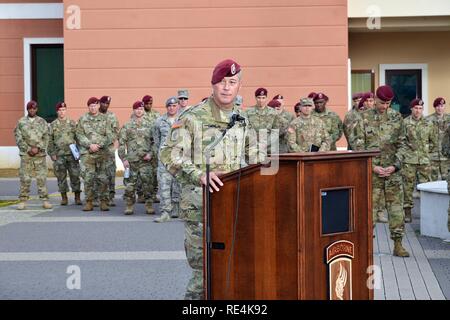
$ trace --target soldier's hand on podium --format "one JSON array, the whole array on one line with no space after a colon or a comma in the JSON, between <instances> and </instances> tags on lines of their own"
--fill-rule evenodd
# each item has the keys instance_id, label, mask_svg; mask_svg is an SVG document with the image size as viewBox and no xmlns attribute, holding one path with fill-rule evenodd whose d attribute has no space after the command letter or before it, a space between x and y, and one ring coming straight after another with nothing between
<instances>
[{"instance_id":1,"label":"soldier's hand on podium","mask_svg":"<svg viewBox=\"0 0 450 320\"><path fill-rule=\"evenodd\" d=\"M219 178L218 175L219 175L224 172L210 172L210 192L213 193L213 188L215 191L219 191L219 186L223 186L223 184ZM201 184L206 186L207 182L206 177L206 173L200 177Z\"/></svg>"}]
</instances>

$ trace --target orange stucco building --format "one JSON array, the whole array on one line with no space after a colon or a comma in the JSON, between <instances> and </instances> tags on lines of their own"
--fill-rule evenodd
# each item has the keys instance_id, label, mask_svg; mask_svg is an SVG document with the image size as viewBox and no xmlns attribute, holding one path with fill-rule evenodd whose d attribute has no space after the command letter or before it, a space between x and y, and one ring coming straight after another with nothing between
<instances>
[{"instance_id":1,"label":"orange stucco building","mask_svg":"<svg viewBox=\"0 0 450 320\"><path fill-rule=\"evenodd\" d=\"M210 79L213 66L222 59L231 58L239 62L243 70L243 90L244 106L254 105L254 90L259 87L267 87L270 98L279 93L285 96L287 107L291 113L295 103L310 92L325 92L330 98L328 106L343 118L348 106L348 39L347 0L230 0L225 3L207 0L181 1L147 0L101 0L53 1L45 7L45 1L28 1L0 1L0 11L2 5L13 13L0 15L0 109L2 113L0 120L1 147L15 146L13 129L18 119L23 115L26 100L36 96L39 85L33 73L36 69L32 51L29 57L27 51L36 46L62 46L63 58L63 97L68 105L70 117L75 119L87 111L86 102L90 96L112 95L111 111L117 114L122 125L129 118L132 103L148 93L154 97L154 105L160 112L164 112L164 102L180 88L187 88L190 92L190 103L195 104L211 92ZM42 12L40 17L24 18L24 7L36 2ZM345 139L341 139L340 146L345 146ZM33 9L30 15L41 12ZM14 7L22 12L14 13Z\"/></svg>"}]
</instances>

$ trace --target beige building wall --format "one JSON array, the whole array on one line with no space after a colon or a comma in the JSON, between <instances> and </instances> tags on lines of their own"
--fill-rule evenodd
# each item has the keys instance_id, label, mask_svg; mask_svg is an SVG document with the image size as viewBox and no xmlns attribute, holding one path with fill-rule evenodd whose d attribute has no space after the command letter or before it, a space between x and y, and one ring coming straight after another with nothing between
<instances>
[{"instance_id":1,"label":"beige building wall","mask_svg":"<svg viewBox=\"0 0 450 320\"><path fill-rule=\"evenodd\" d=\"M346 0L230 0L226 2L203 0L188 1L180 0L131 0L127 1L111 0L72 0L64 2L65 8L72 4L81 7L81 28L77 30L64 29L65 67L65 96L72 116L78 116L87 111L86 102L89 96L112 95L111 109L117 113L122 124L129 118L132 103L146 94L152 95L157 109L163 113L165 100L170 96L175 95L178 88L188 88L191 94L190 103L196 103L211 93L210 80L213 67L220 61L227 58L235 59L243 67L243 94L245 107L254 104L254 91L259 87L267 87L270 98L279 93L284 95L290 112L296 102L311 91L323 91L331 98L329 106L343 117L347 107L347 67L348 41Z\"/></svg>"},{"instance_id":2,"label":"beige building wall","mask_svg":"<svg viewBox=\"0 0 450 320\"><path fill-rule=\"evenodd\" d=\"M439 96L444 96L450 102L450 31L442 32L408 32L396 33L392 32L364 33L349 33L349 54L352 69L371 69L375 70L375 87L379 86L379 64L400 64L407 63L428 64L428 101L425 101L428 114L434 113L432 105L435 98ZM450 110L447 103L447 111L450 112Z\"/></svg>"}]
</instances>

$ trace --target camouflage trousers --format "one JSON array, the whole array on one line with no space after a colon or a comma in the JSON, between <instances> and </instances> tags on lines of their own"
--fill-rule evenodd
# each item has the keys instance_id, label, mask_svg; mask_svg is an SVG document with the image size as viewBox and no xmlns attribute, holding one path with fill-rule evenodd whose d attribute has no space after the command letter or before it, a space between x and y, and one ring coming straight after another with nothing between
<instances>
[{"instance_id":1,"label":"camouflage trousers","mask_svg":"<svg viewBox=\"0 0 450 320\"><path fill-rule=\"evenodd\" d=\"M33 173L34 171L36 175L36 179L38 190L39 198L43 200L48 200L48 193L46 183L47 176L48 172L46 160L46 157L37 157L39 156L32 157L28 155L21 155L20 158L21 158L19 174L20 178L20 190L19 199L22 201L27 201L29 198L30 186L32 181Z\"/></svg>"},{"instance_id":2,"label":"camouflage trousers","mask_svg":"<svg viewBox=\"0 0 450 320\"><path fill-rule=\"evenodd\" d=\"M414 206L413 195L414 189L417 183L424 183L430 181L430 165L423 165L404 163L401 170L403 179L404 193L404 208L411 208Z\"/></svg>"},{"instance_id":3,"label":"camouflage trousers","mask_svg":"<svg viewBox=\"0 0 450 320\"><path fill-rule=\"evenodd\" d=\"M115 195L115 185L116 169L115 152L111 152L113 153L110 153L108 158L107 161L107 169L108 183L109 199L113 199Z\"/></svg>"},{"instance_id":4,"label":"camouflage trousers","mask_svg":"<svg viewBox=\"0 0 450 320\"><path fill-rule=\"evenodd\" d=\"M80 183L80 168L79 161L74 160L73 155L63 155L61 156L57 156L57 160L53 162L53 170L58 182L58 186L59 192L64 193L70 192L69 191L67 180L67 173L69 173L71 188L73 192L81 192Z\"/></svg>"},{"instance_id":5,"label":"camouflage trousers","mask_svg":"<svg viewBox=\"0 0 450 320\"><path fill-rule=\"evenodd\" d=\"M81 175L84 181L84 185L86 200L93 201L96 195L103 201L108 201L109 199L108 189L107 162L108 155L104 153L98 153L94 154L82 154L80 163ZM96 184L96 189L94 188L94 184Z\"/></svg>"},{"instance_id":6,"label":"camouflage trousers","mask_svg":"<svg viewBox=\"0 0 450 320\"><path fill-rule=\"evenodd\" d=\"M373 172L372 178L373 200L373 222L376 223L376 218L377 208L381 208L378 202L382 201L379 197L380 195L384 195L385 207L388 213L389 226L391 239L401 239L404 235L405 224L404 221L403 198L403 190L402 177L399 171L386 178L380 178Z\"/></svg>"},{"instance_id":7,"label":"camouflage trousers","mask_svg":"<svg viewBox=\"0 0 450 320\"><path fill-rule=\"evenodd\" d=\"M188 283L185 295L185 300L204 300L204 290L203 257L203 223L198 221L185 221L185 241L184 243L187 260L191 268L193 269L191 278Z\"/></svg>"},{"instance_id":8,"label":"camouflage trousers","mask_svg":"<svg viewBox=\"0 0 450 320\"><path fill-rule=\"evenodd\" d=\"M123 198L126 202L130 204L134 204L136 200L136 188L139 178L141 182L142 193L147 204L152 204L153 200L151 196L154 185L153 175L151 167L147 161L137 161L135 162L129 162L130 166L130 176L128 179L124 179L124 183L126 186Z\"/></svg>"},{"instance_id":9,"label":"camouflage trousers","mask_svg":"<svg viewBox=\"0 0 450 320\"><path fill-rule=\"evenodd\" d=\"M151 198L154 200L158 191L158 184L159 180L157 177L157 167L156 158L154 162L153 159L150 163L150 166L152 170L151 175L152 173L152 181L154 181L154 184L151 193ZM140 177L138 177L136 188L136 192L138 196L142 196L143 194L142 186L142 182Z\"/></svg>"},{"instance_id":10,"label":"camouflage trousers","mask_svg":"<svg viewBox=\"0 0 450 320\"><path fill-rule=\"evenodd\" d=\"M173 203L180 203L180 188L179 184L174 176L168 172L164 165L160 163L158 167L157 175L159 188L160 202L160 206L159 206L161 213L166 213L171 215L173 210Z\"/></svg>"},{"instance_id":11,"label":"camouflage trousers","mask_svg":"<svg viewBox=\"0 0 450 320\"><path fill-rule=\"evenodd\" d=\"M431 181L444 180L446 180L450 166L450 160L431 160L430 166L431 168Z\"/></svg>"}]
</instances>

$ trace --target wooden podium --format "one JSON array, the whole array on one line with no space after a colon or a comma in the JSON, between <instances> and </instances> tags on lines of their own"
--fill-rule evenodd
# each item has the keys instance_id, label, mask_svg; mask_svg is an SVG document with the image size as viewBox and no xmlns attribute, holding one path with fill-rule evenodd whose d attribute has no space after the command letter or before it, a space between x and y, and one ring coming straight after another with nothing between
<instances>
[{"instance_id":1,"label":"wooden podium","mask_svg":"<svg viewBox=\"0 0 450 320\"><path fill-rule=\"evenodd\" d=\"M223 186L219 192L211 194L211 261L210 265L211 279L211 299L321 299L326 300L373 299L373 291L367 287L373 272L369 267L373 265L372 230L372 190L371 186L372 158L378 152L360 152L345 151L339 152L280 154L278 172L273 175L261 175L261 165L254 165L222 176ZM240 198L237 219L235 215L237 190L240 179Z\"/></svg>"}]
</instances>

